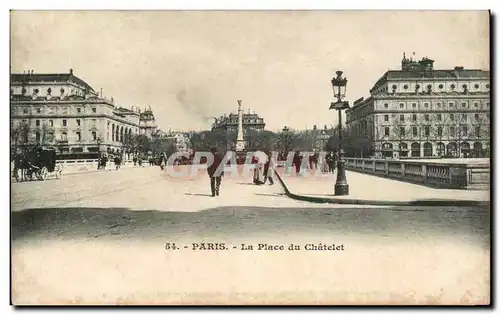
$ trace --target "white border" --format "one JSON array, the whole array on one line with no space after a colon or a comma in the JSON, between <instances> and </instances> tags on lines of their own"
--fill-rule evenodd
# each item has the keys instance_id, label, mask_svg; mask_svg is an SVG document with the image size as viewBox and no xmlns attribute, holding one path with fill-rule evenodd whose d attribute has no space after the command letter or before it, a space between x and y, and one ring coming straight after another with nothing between
<instances>
[{"instance_id":1,"label":"white border","mask_svg":"<svg viewBox=\"0 0 500 315\"><path fill-rule=\"evenodd\" d=\"M38 9L47 10L73 10L77 9L100 10L110 10L114 9L127 10L175 10L183 9L200 10L267 10L290 9L300 10L329 9L343 10L356 9L368 9L379 10L383 9L402 10L477 10L492 9L494 13L500 12L498 0L450 1L422 0L413 2L394 0L363 1L357 0L341 1L320 1L294 0L282 1L256 0L244 2L214 0L208 1L198 0L168 1L168 3L162 3L156 1L111 0L105 1L92 0L81 1L17 1L10 0L2 1L1 6L6 8L1 12L4 18L0 19L2 42L2 54L3 60L0 79L3 87L0 91L4 103L0 108L4 123L0 124L1 131L0 136L1 141L0 147L7 149L0 157L0 164L3 170L0 191L2 195L2 234L3 238L1 244L4 259L1 260L1 307L8 313L15 311L9 305L10 290L8 253L10 240L8 233L10 226L8 217L10 195L8 177L9 158L7 154L9 142L9 125L7 121L9 114L8 104L9 66L9 36L9 9L26 10ZM110 309L104 310L88 309L79 312L97 314L111 311ZM494 122L500 121L499 110L496 110ZM500 92L498 80L495 81L495 90ZM431 313L438 312L434 310L422 309L417 312L424 311ZM261 313L265 310L257 309L250 312ZM496 156L498 153L498 144L495 140ZM132 313L141 313L145 311L132 310ZM498 59L495 69L491 69L497 74ZM312 313L313 311L301 311L297 313ZM386 309L379 309L378 312L386 312ZM169 311L175 313L181 311L175 310ZM233 308L225 311L234 312ZM498 304L498 293L495 300ZM190 312L195 314L196 310L191 310ZM343 310L331 309L338 312ZM216 313L220 310L211 310Z\"/></svg>"}]
</instances>

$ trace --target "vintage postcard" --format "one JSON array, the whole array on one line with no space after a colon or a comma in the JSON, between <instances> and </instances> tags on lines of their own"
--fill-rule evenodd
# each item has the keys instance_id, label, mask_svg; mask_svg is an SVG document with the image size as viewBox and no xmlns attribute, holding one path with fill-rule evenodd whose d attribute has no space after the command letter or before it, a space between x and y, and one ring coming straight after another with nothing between
<instances>
[{"instance_id":1,"label":"vintage postcard","mask_svg":"<svg viewBox=\"0 0 500 315\"><path fill-rule=\"evenodd\" d=\"M491 128L490 11L11 11L11 12L10 73L11 303L15 305L489 305L491 297L490 178Z\"/></svg>"}]
</instances>

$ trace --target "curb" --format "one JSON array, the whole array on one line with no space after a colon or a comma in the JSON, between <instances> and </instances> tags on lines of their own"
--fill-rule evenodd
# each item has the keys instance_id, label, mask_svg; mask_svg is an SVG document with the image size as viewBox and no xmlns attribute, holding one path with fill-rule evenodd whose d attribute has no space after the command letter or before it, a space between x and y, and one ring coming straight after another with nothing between
<instances>
[{"instance_id":1,"label":"curb","mask_svg":"<svg viewBox=\"0 0 500 315\"><path fill-rule=\"evenodd\" d=\"M399 201L387 200L383 200L351 199L328 197L318 197L294 194L290 191L277 171L274 168L274 172L284 190L286 195L290 198L301 201L305 201L315 203L343 204L350 205L368 205L391 206L438 206L442 207L449 206L461 206L459 207L471 206L490 207L490 201L462 200L448 200L444 199L426 200Z\"/></svg>"}]
</instances>

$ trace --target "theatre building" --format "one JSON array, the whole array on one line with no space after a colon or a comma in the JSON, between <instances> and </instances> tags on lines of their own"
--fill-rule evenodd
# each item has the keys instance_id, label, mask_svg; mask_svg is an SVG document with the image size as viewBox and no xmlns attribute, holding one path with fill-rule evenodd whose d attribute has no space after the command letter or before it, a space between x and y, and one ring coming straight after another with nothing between
<instances>
[{"instance_id":1,"label":"theatre building","mask_svg":"<svg viewBox=\"0 0 500 315\"><path fill-rule=\"evenodd\" d=\"M140 123L141 114L138 108L127 109L115 105L113 99L106 99L101 96L86 82L74 74L72 69L67 73L60 73L38 74L30 70L23 73L11 73L10 108L11 146L14 151L30 145L38 144L57 147L63 156L94 156L100 153L123 153L127 148L127 144L132 135L139 134L142 126L151 127L151 123Z\"/></svg>"},{"instance_id":2,"label":"theatre building","mask_svg":"<svg viewBox=\"0 0 500 315\"><path fill-rule=\"evenodd\" d=\"M441 156L454 157L480 157L489 156L490 144L490 72L479 69L466 69L460 65L450 69L434 69L434 61L426 57L418 61L408 58L403 54L400 70L389 70L374 84L367 99L362 98L356 101L351 108L346 111L346 124L350 134L371 141L373 155L378 158L421 157Z\"/></svg>"}]
</instances>

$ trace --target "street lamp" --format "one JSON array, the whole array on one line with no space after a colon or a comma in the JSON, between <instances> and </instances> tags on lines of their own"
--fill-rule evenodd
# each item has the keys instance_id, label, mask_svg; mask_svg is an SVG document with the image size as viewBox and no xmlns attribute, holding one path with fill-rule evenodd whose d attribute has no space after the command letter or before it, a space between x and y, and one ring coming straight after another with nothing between
<instances>
[{"instance_id":1,"label":"street lamp","mask_svg":"<svg viewBox=\"0 0 500 315\"><path fill-rule=\"evenodd\" d=\"M99 157L101 152L101 150L100 152L101 138L97 138L98 152Z\"/></svg>"},{"instance_id":2,"label":"street lamp","mask_svg":"<svg viewBox=\"0 0 500 315\"><path fill-rule=\"evenodd\" d=\"M333 109L338 110L339 132L338 160L337 165L338 165L337 178L335 185L335 195L341 196L349 194L349 186L347 182L345 171L345 162L343 158L344 152L342 146L342 120L341 111L344 109L348 109L349 105L348 101L342 101L346 94L346 89L347 79L342 77L342 71L336 71L336 77L333 77L331 81L333 90L334 97L337 98L337 102L332 102L329 109Z\"/></svg>"}]
</instances>

